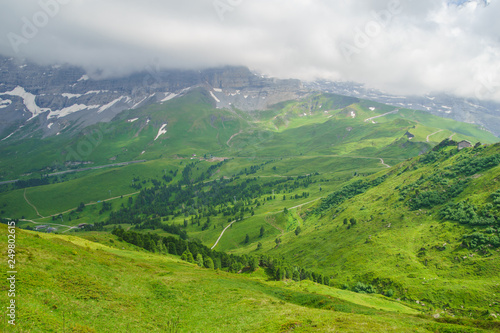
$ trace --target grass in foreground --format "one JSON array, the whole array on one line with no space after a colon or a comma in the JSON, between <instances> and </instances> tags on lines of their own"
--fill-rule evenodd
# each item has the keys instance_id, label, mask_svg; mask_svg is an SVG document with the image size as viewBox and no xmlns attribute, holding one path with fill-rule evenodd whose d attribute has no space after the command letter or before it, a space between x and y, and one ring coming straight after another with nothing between
<instances>
[{"instance_id":1,"label":"grass in foreground","mask_svg":"<svg viewBox=\"0 0 500 333\"><path fill-rule=\"evenodd\" d=\"M484 330L440 323L430 318L413 315L417 312L401 304L385 299L350 293L308 283L268 282L260 269L251 274L232 274L224 272L207 270L181 261L174 257L153 254L137 251L108 235L104 236L94 235L95 239L106 242L109 246L74 237L42 234L17 230L17 252L19 278L17 282L18 320L15 328L7 327L8 332L209 332L310 332L314 331L371 332L483 332ZM6 284L2 288L1 302L6 305ZM0 225L0 231L6 234L6 226ZM475 322L465 322L467 326Z\"/></svg>"}]
</instances>

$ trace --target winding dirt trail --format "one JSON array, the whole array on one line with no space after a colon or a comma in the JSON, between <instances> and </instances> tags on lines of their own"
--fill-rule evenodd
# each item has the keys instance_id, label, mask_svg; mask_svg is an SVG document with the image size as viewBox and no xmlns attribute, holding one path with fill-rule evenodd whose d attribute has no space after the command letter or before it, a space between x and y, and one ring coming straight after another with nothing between
<instances>
[{"instance_id":1,"label":"winding dirt trail","mask_svg":"<svg viewBox=\"0 0 500 333\"><path fill-rule=\"evenodd\" d=\"M132 193L123 195L122 195L106 199L98 201L99 202L91 202L84 205L86 206L90 206L95 205L99 203L104 202L115 200L123 197L123 198L135 195L140 193L140 191ZM77 209L79 207L74 207L76 208L69 209L63 212L58 213L47 216L49 217L63 215ZM42 218L44 218L43 215Z\"/></svg>"},{"instance_id":2,"label":"winding dirt trail","mask_svg":"<svg viewBox=\"0 0 500 333\"><path fill-rule=\"evenodd\" d=\"M35 206L27 199L26 192L27 189L25 187L24 194L24 198L27 203L34 209L38 216L41 216L39 217L43 218L45 217L41 215L37 209L36 206Z\"/></svg>"},{"instance_id":3,"label":"winding dirt trail","mask_svg":"<svg viewBox=\"0 0 500 333\"><path fill-rule=\"evenodd\" d=\"M445 130L440 130L436 132L428 135L426 139L427 142L430 142L430 137L443 131Z\"/></svg>"},{"instance_id":4,"label":"winding dirt trail","mask_svg":"<svg viewBox=\"0 0 500 333\"><path fill-rule=\"evenodd\" d=\"M233 221L221 232L221 233L219 237L215 243L211 248L212 249L214 249L217 245L220 240L227 229L233 225L236 221L237 220Z\"/></svg>"},{"instance_id":5,"label":"winding dirt trail","mask_svg":"<svg viewBox=\"0 0 500 333\"><path fill-rule=\"evenodd\" d=\"M391 168L391 166L385 163L383 159L381 158L380 157L381 164L387 167L387 168Z\"/></svg>"},{"instance_id":6,"label":"winding dirt trail","mask_svg":"<svg viewBox=\"0 0 500 333\"><path fill-rule=\"evenodd\" d=\"M221 233L219 237L215 243L210 249L214 249L217 245L221 239L227 229L231 227L231 225L235 223L237 221L232 221ZM289 210L298 208L303 206L317 201L323 199L323 196L319 198L315 199L305 203L289 208L287 209ZM279 231L284 235L285 231L269 222L266 218L265 220L266 222ZM275 214L280 212L282 211L274 211L276 212L271 212L263 213L256 215L253 217L260 216L267 216L270 214ZM243 218L245 219L249 218L247 217L248 218Z\"/></svg>"},{"instance_id":7,"label":"winding dirt trail","mask_svg":"<svg viewBox=\"0 0 500 333\"><path fill-rule=\"evenodd\" d=\"M227 146L231 147L229 143L231 143L229 142L233 140L232 139L239 135L243 133L243 130L240 130L239 132L232 135L227 142L226 141Z\"/></svg>"},{"instance_id":8,"label":"winding dirt trail","mask_svg":"<svg viewBox=\"0 0 500 333\"><path fill-rule=\"evenodd\" d=\"M390 112L385 113L377 116L365 119L364 122L368 122L378 118L384 117L384 116L392 114L397 113L401 110L397 109L395 110L394 110Z\"/></svg>"}]
</instances>

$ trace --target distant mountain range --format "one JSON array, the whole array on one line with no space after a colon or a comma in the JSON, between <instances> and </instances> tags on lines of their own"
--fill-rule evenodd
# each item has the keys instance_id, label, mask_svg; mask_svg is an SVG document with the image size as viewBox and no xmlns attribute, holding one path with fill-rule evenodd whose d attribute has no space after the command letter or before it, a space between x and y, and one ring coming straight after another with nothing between
<instances>
[{"instance_id":1,"label":"distant mountain range","mask_svg":"<svg viewBox=\"0 0 500 333\"><path fill-rule=\"evenodd\" d=\"M148 68L141 72L122 78L95 80L88 76L82 68L67 65L55 66L42 66L9 58L0 58L0 141L13 140L29 137L47 137L56 135L64 131L79 131L98 122L108 122L125 110L136 109L153 104L159 104L183 95L192 88L202 87L209 92L217 108L235 108L246 111L266 109L273 105L284 101L300 99L315 91L329 92L372 100L404 108L425 110L437 115L483 126L496 135L500 135L500 104L491 102L471 101L445 95L421 96L396 96L365 88L360 84L322 81L304 84L298 80L280 80L261 76L244 67L226 67L199 71L163 70Z\"/></svg>"},{"instance_id":2,"label":"distant mountain range","mask_svg":"<svg viewBox=\"0 0 500 333\"><path fill-rule=\"evenodd\" d=\"M308 89L338 94L371 100L398 107L418 110L427 111L437 116L451 118L458 121L480 125L497 136L500 136L500 103L475 99L467 99L445 94L431 94L423 96L400 96L387 93L379 90L366 88L363 84L348 82L338 82L319 81L305 84Z\"/></svg>"}]
</instances>

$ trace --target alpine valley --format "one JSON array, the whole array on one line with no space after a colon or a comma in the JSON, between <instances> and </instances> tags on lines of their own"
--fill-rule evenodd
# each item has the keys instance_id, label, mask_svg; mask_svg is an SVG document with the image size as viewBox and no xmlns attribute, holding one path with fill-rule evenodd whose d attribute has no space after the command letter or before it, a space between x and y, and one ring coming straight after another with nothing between
<instances>
[{"instance_id":1,"label":"alpine valley","mask_svg":"<svg viewBox=\"0 0 500 333\"><path fill-rule=\"evenodd\" d=\"M497 104L467 101L450 96L401 97L363 88L355 83L305 82L267 78L241 66L199 70L161 70L153 66L126 78L103 78L68 65L44 66L0 58L0 230L7 235L9 222L16 224L17 313L20 319L12 332L380 332L500 332L500 175L500 152ZM7 284L2 284L1 302L7 302Z\"/></svg>"}]
</instances>

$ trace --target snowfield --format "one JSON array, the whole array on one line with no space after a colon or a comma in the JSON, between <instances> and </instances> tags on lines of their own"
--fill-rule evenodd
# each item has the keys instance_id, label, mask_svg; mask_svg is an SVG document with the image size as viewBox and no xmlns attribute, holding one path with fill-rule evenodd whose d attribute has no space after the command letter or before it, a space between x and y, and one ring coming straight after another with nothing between
<instances>
[{"instance_id":1,"label":"snowfield","mask_svg":"<svg viewBox=\"0 0 500 333\"><path fill-rule=\"evenodd\" d=\"M32 118L31 116L29 120L30 120L36 117L40 114L47 111L50 111L50 109L42 109L35 103L36 96L30 93L25 91L26 90L22 87L18 86L17 87L12 90L13 91L2 93L0 93L0 95L17 96L23 99L23 103L26 107L29 112L32 113Z\"/></svg>"},{"instance_id":2,"label":"snowfield","mask_svg":"<svg viewBox=\"0 0 500 333\"><path fill-rule=\"evenodd\" d=\"M164 128L168 125L167 124L163 124L158 133L155 139L153 140L155 141L162 135L166 134L167 132L168 131Z\"/></svg>"},{"instance_id":3,"label":"snowfield","mask_svg":"<svg viewBox=\"0 0 500 333\"><path fill-rule=\"evenodd\" d=\"M79 112L79 111L96 109L100 107L99 105L95 105L89 106L82 104L75 104L71 106L61 109L62 110L50 111L48 118L50 118L48 119L55 118L64 117L75 112Z\"/></svg>"},{"instance_id":4,"label":"snowfield","mask_svg":"<svg viewBox=\"0 0 500 333\"><path fill-rule=\"evenodd\" d=\"M178 94L172 93L167 93L169 92L165 93L165 98L161 100L161 102L165 102L170 100L178 96Z\"/></svg>"}]
</instances>

